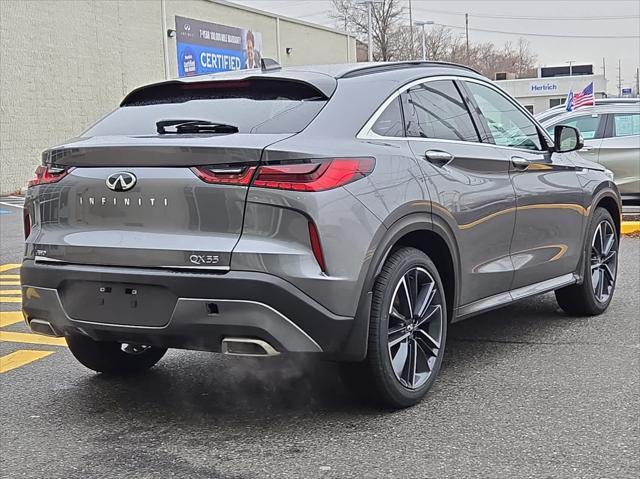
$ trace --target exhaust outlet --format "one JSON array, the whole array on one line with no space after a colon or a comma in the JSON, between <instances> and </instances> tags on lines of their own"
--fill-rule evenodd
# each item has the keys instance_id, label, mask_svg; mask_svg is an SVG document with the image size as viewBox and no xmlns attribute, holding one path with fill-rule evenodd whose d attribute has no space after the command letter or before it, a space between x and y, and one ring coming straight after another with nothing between
<instances>
[{"instance_id":1,"label":"exhaust outlet","mask_svg":"<svg viewBox=\"0 0 640 479\"><path fill-rule=\"evenodd\" d=\"M227 355L248 356L258 357L259 356L274 356L279 354L272 345L263 340L251 338L224 338L222 341L222 352Z\"/></svg>"},{"instance_id":2,"label":"exhaust outlet","mask_svg":"<svg viewBox=\"0 0 640 479\"><path fill-rule=\"evenodd\" d=\"M38 334L48 336L57 337L61 337L62 335L56 332L52 325L51 325L49 321L44 320L40 319L31 319L29 322L29 326L32 332Z\"/></svg>"}]
</instances>

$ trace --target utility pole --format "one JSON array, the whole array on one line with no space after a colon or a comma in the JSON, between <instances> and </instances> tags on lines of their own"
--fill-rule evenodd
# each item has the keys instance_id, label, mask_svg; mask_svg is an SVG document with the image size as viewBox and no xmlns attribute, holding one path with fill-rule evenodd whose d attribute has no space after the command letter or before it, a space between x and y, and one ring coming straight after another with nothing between
<instances>
[{"instance_id":1,"label":"utility pole","mask_svg":"<svg viewBox=\"0 0 640 479\"><path fill-rule=\"evenodd\" d=\"M467 63L468 65L470 61L469 42L469 17L468 13L465 13L465 27L466 47L466 55Z\"/></svg>"},{"instance_id":2,"label":"utility pole","mask_svg":"<svg viewBox=\"0 0 640 479\"><path fill-rule=\"evenodd\" d=\"M372 1L367 2L368 24L368 61L371 62L373 61L372 37Z\"/></svg>"},{"instance_id":3,"label":"utility pole","mask_svg":"<svg viewBox=\"0 0 640 479\"><path fill-rule=\"evenodd\" d=\"M412 2L413 1L409 0L409 12L410 34L410 49L409 56L410 54L410 59L413 60L415 55L414 46L414 27L412 17Z\"/></svg>"},{"instance_id":4,"label":"utility pole","mask_svg":"<svg viewBox=\"0 0 640 479\"><path fill-rule=\"evenodd\" d=\"M621 97L622 95L622 84L621 65L621 61L619 58L618 65L618 97Z\"/></svg>"},{"instance_id":5,"label":"utility pole","mask_svg":"<svg viewBox=\"0 0 640 479\"><path fill-rule=\"evenodd\" d=\"M417 21L415 22L414 22L416 26L420 26L422 29L422 60L425 61L427 60L426 43L426 35L425 26L428 25L432 25L435 23L432 21Z\"/></svg>"},{"instance_id":6,"label":"utility pole","mask_svg":"<svg viewBox=\"0 0 640 479\"><path fill-rule=\"evenodd\" d=\"M608 81L606 75L606 61L604 56L602 59L602 73L604 81L604 96L607 97L608 95Z\"/></svg>"}]
</instances>

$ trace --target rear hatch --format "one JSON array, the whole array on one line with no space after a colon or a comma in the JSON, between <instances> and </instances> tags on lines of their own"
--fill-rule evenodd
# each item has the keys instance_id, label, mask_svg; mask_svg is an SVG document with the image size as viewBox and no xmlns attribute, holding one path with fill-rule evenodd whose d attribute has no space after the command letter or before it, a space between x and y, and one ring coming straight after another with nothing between
<instances>
[{"instance_id":1,"label":"rear hatch","mask_svg":"<svg viewBox=\"0 0 640 479\"><path fill-rule=\"evenodd\" d=\"M222 270L228 269L231 253L241 234L248 184L265 148L304 129L326 103L327 97L310 84L287 80L257 78L244 80L164 83L137 90L128 96L120 107L90 128L78 139L43 153L43 162L29 188L26 199L27 255L41 261L118 266L133 266Z\"/></svg>"}]
</instances>

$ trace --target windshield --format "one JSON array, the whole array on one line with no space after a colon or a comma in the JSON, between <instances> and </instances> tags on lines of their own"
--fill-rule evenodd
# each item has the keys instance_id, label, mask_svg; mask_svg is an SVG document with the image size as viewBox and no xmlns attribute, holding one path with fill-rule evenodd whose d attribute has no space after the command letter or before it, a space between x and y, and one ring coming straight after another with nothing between
<instances>
[{"instance_id":1,"label":"windshield","mask_svg":"<svg viewBox=\"0 0 640 479\"><path fill-rule=\"evenodd\" d=\"M296 133L303 130L325 105L328 99L311 85L298 82L275 80L253 80L246 81L164 84L150 87L132 93L124 100L122 105L83 133L84 137L119 135L141 136L156 135L158 122L174 119L194 119L237 126L239 133Z\"/></svg>"}]
</instances>

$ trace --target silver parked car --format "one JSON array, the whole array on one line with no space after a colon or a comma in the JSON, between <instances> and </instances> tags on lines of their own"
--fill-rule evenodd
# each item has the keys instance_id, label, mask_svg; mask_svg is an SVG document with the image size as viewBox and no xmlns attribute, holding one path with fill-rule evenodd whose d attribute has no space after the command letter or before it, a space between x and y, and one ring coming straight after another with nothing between
<instances>
[{"instance_id":1,"label":"silver parked car","mask_svg":"<svg viewBox=\"0 0 640 479\"><path fill-rule=\"evenodd\" d=\"M556 117L567 113L564 103L543 111L538 113L533 116L541 123L544 123ZM640 98L595 98L595 106L603 105L624 104L622 105L640 104Z\"/></svg>"},{"instance_id":2,"label":"silver parked car","mask_svg":"<svg viewBox=\"0 0 640 479\"><path fill-rule=\"evenodd\" d=\"M436 378L444 355L448 324L541 293L555 291L560 306L571 315L597 315L606 310L615 291L621 206L617 188L600 165L581 159L582 137L574 127L556 127L553 140L518 102L476 72L458 65L418 62L278 68L264 64L262 69L168 81L141 87L126 96L119 107L76 138L46 151L25 196L26 249L21 272L24 317L33 332L65 337L71 353L86 367L109 375L142 372L157 363L169 347L256 356L305 353L340 361L348 384L371 400L396 408L419 402Z\"/></svg>"},{"instance_id":3,"label":"silver parked car","mask_svg":"<svg viewBox=\"0 0 640 479\"><path fill-rule=\"evenodd\" d=\"M640 103L636 102L599 104L594 107L583 107L571 112L566 112L542 123L548 132L552 132L556 125L568 125L579 129L584 139L585 146L578 152L583 158L600 164L613 172L614 180L618 187L623 200L640 201Z\"/></svg>"}]
</instances>

